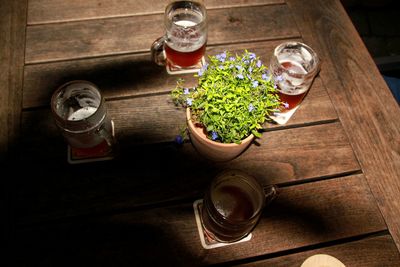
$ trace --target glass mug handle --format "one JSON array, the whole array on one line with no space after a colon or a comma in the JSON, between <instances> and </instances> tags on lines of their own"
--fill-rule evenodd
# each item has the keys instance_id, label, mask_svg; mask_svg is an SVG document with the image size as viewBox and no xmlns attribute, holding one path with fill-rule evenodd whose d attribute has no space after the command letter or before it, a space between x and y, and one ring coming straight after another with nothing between
<instances>
[{"instance_id":1,"label":"glass mug handle","mask_svg":"<svg viewBox=\"0 0 400 267\"><path fill-rule=\"evenodd\" d=\"M269 186L264 186L263 188L265 196L265 205L267 205L271 203L277 196L279 192L278 191L278 187L275 185L267 185Z\"/></svg>"},{"instance_id":2,"label":"glass mug handle","mask_svg":"<svg viewBox=\"0 0 400 267\"><path fill-rule=\"evenodd\" d=\"M154 41L151 47L151 57L153 62L160 66L165 66L166 62L166 59L164 49L164 44L166 40L166 36L161 36L163 37L160 37Z\"/></svg>"},{"instance_id":3,"label":"glass mug handle","mask_svg":"<svg viewBox=\"0 0 400 267\"><path fill-rule=\"evenodd\" d=\"M107 145L111 147L113 144L114 141L111 136L110 138L110 133L109 133L103 128L102 128L97 131L99 132L97 132L100 137L104 138L104 139L107 143Z\"/></svg>"}]
</instances>

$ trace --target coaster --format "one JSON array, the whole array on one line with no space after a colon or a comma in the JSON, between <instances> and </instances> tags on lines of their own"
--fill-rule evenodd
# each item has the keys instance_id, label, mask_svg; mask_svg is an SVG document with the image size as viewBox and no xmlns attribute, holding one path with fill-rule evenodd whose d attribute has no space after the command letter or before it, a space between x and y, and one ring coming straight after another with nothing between
<instances>
[{"instance_id":1,"label":"coaster","mask_svg":"<svg viewBox=\"0 0 400 267\"><path fill-rule=\"evenodd\" d=\"M113 148L108 144L106 140L105 140L94 147L86 148L75 148L68 145L67 159L70 164L75 164L92 162L99 161L110 160L114 158ZM115 138L114 122L111 119L111 133L113 138Z\"/></svg>"},{"instance_id":2,"label":"coaster","mask_svg":"<svg viewBox=\"0 0 400 267\"><path fill-rule=\"evenodd\" d=\"M297 109L298 109L300 105L299 105L294 108L286 112L275 112L274 115L269 116L272 120L281 125L282 125L286 124L293 115Z\"/></svg>"},{"instance_id":3,"label":"coaster","mask_svg":"<svg viewBox=\"0 0 400 267\"><path fill-rule=\"evenodd\" d=\"M204 200L200 199L194 202L193 205L195 216L197 226L202 246L205 249L211 249L219 247L227 246L251 240L252 234L253 233L251 233L242 239L238 241L229 243L222 243L215 240L205 233L201 222L201 209L203 201Z\"/></svg>"},{"instance_id":4,"label":"coaster","mask_svg":"<svg viewBox=\"0 0 400 267\"><path fill-rule=\"evenodd\" d=\"M200 61L195 65L189 68L178 68L173 66L168 63L166 65L166 69L169 74L174 75L178 74L197 73L205 64L205 60L204 56L203 56Z\"/></svg>"},{"instance_id":5,"label":"coaster","mask_svg":"<svg viewBox=\"0 0 400 267\"><path fill-rule=\"evenodd\" d=\"M340 261L336 258L326 254L318 254L311 256L305 260L301 266L302 267L345 267L345 265Z\"/></svg>"}]
</instances>

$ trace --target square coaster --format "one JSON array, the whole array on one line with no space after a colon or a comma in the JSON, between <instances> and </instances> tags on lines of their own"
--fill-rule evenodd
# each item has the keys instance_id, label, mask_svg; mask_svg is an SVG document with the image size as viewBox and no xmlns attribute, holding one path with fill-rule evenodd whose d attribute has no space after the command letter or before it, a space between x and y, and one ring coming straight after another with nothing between
<instances>
[{"instance_id":1,"label":"square coaster","mask_svg":"<svg viewBox=\"0 0 400 267\"><path fill-rule=\"evenodd\" d=\"M282 125L286 124L296 111L299 107L301 105L299 105L294 108L286 112L275 112L274 115L269 116L272 120L281 125Z\"/></svg>"},{"instance_id":2,"label":"square coaster","mask_svg":"<svg viewBox=\"0 0 400 267\"><path fill-rule=\"evenodd\" d=\"M109 146L109 145L106 140L92 148L75 148L68 145L67 159L70 164L75 164L91 162L99 161L110 160L114 158L113 148ZM112 137L115 138L114 122L111 120Z\"/></svg>"},{"instance_id":3,"label":"square coaster","mask_svg":"<svg viewBox=\"0 0 400 267\"><path fill-rule=\"evenodd\" d=\"M203 56L198 64L195 65L189 68L185 68L185 69L172 66L168 63L166 65L166 69L169 74L174 75L178 74L197 73L205 64L205 60L204 56Z\"/></svg>"},{"instance_id":4,"label":"square coaster","mask_svg":"<svg viewBox=\"0 0 400 267\"><path fill-rule=\"evenodd\" d=\"M200 238L201 243L203 248L207 249L211 249L219 247L227 246L239 243L245 242L251 240L252 236L252 233L248 234L247 236L240 240L235 242L227 243L222 243L217 241L213 239L205 233L201 222L201 209L203 201L204 200L200 199L194 202L193 205L195 216L197 226Z\"/></svg>"}]
</instances>

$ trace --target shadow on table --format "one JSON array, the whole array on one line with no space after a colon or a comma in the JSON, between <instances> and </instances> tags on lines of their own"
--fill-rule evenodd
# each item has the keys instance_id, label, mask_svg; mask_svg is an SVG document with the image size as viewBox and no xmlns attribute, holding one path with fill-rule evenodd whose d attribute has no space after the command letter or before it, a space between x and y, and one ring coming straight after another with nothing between
<instances>
[{"instance_id":1,"label":"shadow on table","mask_svg":"<svg viewBox=\"0 0 400 267\"><path fill-rule=\"evenodd\" d=\"M191 262L189 255L181 243L171 238L166 232L169 229L161 229L151 225L131 223L127 222L121 223L116 222L112 223L103 221L105 222L72 222L59 225L38 226L34 232L30 227L29 231L21 231L17 238L16 251L21 253L16 260L19 266L163 266L167 264L175 266L182 266L185 260Z\"/></svg>"}]
</instances>

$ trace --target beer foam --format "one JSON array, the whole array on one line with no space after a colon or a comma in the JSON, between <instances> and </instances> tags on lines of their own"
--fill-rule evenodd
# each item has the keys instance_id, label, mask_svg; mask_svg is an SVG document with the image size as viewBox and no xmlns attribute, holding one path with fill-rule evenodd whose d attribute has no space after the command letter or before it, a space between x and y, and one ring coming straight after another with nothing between
<instances>
[{"instance_id":1,"label":"beer foam","mask_svg":"<svg viewBox=\"0 0 400 267\"><path fill-rule=\"evenodd\" d=\"M71 121L83 120L84 119L89 117L96 112L97 108L88 106L77 110L68 116L68 120Z\"/></svg>"}]
</instances>

